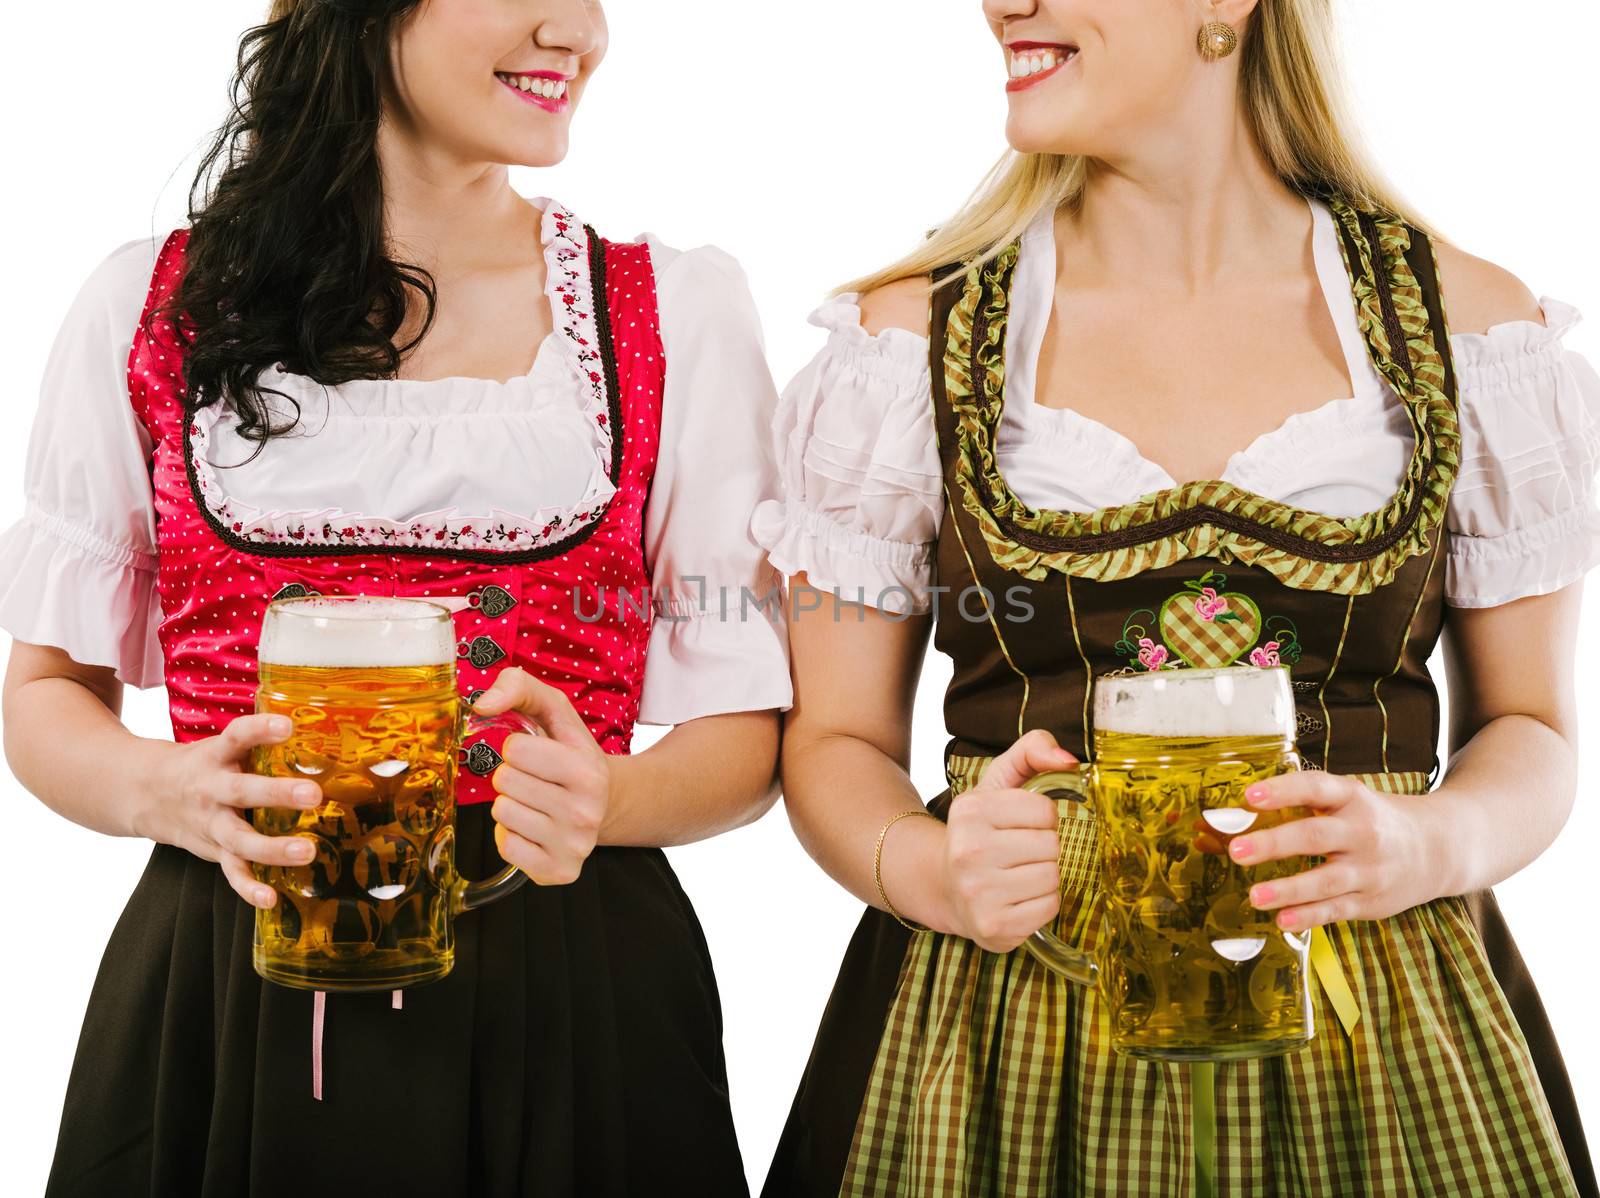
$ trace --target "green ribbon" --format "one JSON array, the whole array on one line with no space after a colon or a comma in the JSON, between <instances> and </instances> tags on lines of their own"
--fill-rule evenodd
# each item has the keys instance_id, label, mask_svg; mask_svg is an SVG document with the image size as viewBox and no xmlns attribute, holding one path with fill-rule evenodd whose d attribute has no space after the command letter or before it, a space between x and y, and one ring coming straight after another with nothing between
<instances>
[{"instance_id":1,"label":"green ribbon","mask_svg":"<svg viewBox=\"0 0 1600 1198\"><path fill-rule=\"evenodd\" d=\"M1195 1198L1213 1198L1216 1194L1216 1126L1215 1063L1207 1061L1200 1061L1190 1064L1191 1100L1191 1127Z\"/></svg>"}]
</instances>

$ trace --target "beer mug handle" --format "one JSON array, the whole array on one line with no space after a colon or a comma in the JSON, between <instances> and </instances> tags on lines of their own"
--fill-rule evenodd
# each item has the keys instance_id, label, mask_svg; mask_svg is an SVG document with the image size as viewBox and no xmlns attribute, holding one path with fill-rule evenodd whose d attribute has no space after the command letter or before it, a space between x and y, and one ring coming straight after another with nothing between
<instances>
[{"instance_id":1,"label":"beer mug handle","mask_svg":"<svg viewBox=\"0 0 1600 1198\"><path fill-rule=\"evenodd\" d=\"M474 910L507 896L517 890L529 879L516 866L508 865L491 878L474 882L458 879L451 893L451 908L453 914ZM545 735L538 724L520 712L510 711L492 716L469 712L463 718L462 741L492 729L503 728L509 732L540 736Z\"/></svg>"},{"instance_id":2,"label":"beer mug handle","mask_svg":"<svg viewBox=\"0 0 1600 1198\"><path fill-rule=\"evenodd\" d=\"M1049 969L1075 983L1093 988L1098 983L1099 967L1092 956L1069 946L1047 929L1039 929L1023 944L1029 953ZM1037 776L1025 784L1023 789L1048 796L1060 796L1064 791L1075 798L1058 798L1058 802L1089 801L1088 774L1089 766L1085 764L1068 770L1048 772Z\"/></svg>"}]
</instances>

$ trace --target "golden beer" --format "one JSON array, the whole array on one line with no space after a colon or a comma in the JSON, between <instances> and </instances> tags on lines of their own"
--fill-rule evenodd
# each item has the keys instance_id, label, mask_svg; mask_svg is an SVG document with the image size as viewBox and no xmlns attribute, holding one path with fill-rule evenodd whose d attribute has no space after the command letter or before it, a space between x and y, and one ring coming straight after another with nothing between
<instances>
[{"instance_id":1,"label":"golden beer","mask_svg":"<svg viewBox=\"0 0 1600 1198\"><path fill-rule=\"evenodd\" d=\"M319 783L324 801L314 810L260 808L253 819L262 833L303 837L316 849L309 865L255 867L255 875L279 894L277 905L257 912L253 963L262 977L291 986L327 990L399 989L445 976L454 964L453 915L512 890L523 878L508 870L492 883L469 886L455 871L454 789L463 730L463 706L456 687L454 625L447 610L418 600L309 598L281 601L269 607L260 643L257 712L287 715L295 725L289 740L255 751L255 773Z\"/></svg>"},{"instance_id":2,"label":"golden beer","mask_svg":"<svg viewBox=\"0 0 1600 1198\"><path fill-rule=\"evenodd\" d=\"M1190 670L1103 679L1096 685L1093 762L1076 773L1043 776L1030 786L1048 793L1070 790L1090 799L1100 835L1102 936L1091 963L1045 932L1033 945L1041 958L1080 980L1095 979L1107 1004L1114 1046L1127 1055L1176 1060L1226 1060L1277 1054L1307 1043L1314 1033L1307 972L1308 937L1278 930L1274 912L1256 910L1248 898L1252 884L1301 872L1307 864L1298 858L1247 868L1234 863L1227 848L1236 835L1268 829L1300 815L1297 811L1256 812L1243 798L1248 786L1299 767L1292 740L1293 706L1286 671L1242 667L1215 671Z\"/></svg>"}]
</instances>

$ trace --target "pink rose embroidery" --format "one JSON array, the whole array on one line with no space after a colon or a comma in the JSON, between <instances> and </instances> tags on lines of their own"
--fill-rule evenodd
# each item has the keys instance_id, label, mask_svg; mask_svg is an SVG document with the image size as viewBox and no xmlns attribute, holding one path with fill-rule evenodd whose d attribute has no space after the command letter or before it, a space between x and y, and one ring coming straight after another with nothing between
<instances>
[{"instance_id":1,"label":"pink rose embroidery","mask_svg":"<svg viewBox=\"0 0 1600 1198\"><path fill-rule=\"evenodd\" d=\"M1275 640L1267 643L1253 650L1250 655L1250 659L1253 665L1263 669L1280 667L1281 663L1279 652L1281 644Z\"/></svg>"},{"instance_id":2,"label":"pink rose embroidery","mask_svg":"<svg viewBox=\"0 0 1600 1198\"><path fill-rule=\"evenodd\" d=\"M1219 595L1213 587L1204 587L1195 601L1195 610L1202 619L1208 622L1214 622L1218 616L1228 611L1228 600L1224 597Z\"/></svg>"},{"instance_id":3,"label":"pink rose embroidery","mask_svg":"<svg viewBox=\"0 0 1600 1198\"><path fill-rule=\"evenodd\" d=\"M1165 664L1168 658L1168 651L1165 646L1156 644L1148 637L1142 637L1139 641L1138 660L1150 671L1160 670Z\"/></svg>"}]
</instances>

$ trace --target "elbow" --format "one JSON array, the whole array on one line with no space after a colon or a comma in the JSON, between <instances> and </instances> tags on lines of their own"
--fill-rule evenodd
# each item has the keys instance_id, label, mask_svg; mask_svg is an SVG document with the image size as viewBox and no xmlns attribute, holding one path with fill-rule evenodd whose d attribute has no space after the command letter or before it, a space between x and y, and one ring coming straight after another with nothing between
<instances>
[{"instance_id":1,"label":"elbow","mask_svg":"<svg viewBox=\"0 0 1600 1198\"><path fill-rule=\"evenodd\" d=\"M3 725L3 754L8 767L20 780L23 747L28 738L25 734L24 706L20 692L24 690L26 685L8 679L0 695L0 721Z\"/></svg>"},{"instance_id":2,"label":"elbow","mask_svg":"<svg viewBox=\"0 0 1600 1198\"><path fill-rule=\"evenodd\" d=\"M10 706L6 704L6 709L0 717L4 723L3 744L0 744L0 750L3 754L6 765L14 775L19 776L18 763L16 752L16 740L18 735Z\"/></svg>"},{"instance_id":3,"label":"elbow","mask_svg":"<svg viewBox=\"0 0 1600 1198\"><path fill-rule=\"evenodd\" d=\"M825 804L824 789L816 785L814 767L822 749L836 739L826 734L814 735L804 730L793 732L786 729L781 748L777 789L781 796L786 814L797 837L814 857L814 828L826 821L822 809Z\"/></svg>"},{"instance_id":4,"label":"elbow","mask_svg":"<svg viewBox=\"0 0 1600 1198\"><path fill-rule=\"evenodd\" d=\"M780 774L775 769L765 788L752 805L746 823L753 823L767 815L775 807L782 793Z\"/></svg>"},{"instance_id":5,"label":"elbow","mask_svg":"<svg viewBox=\"0 0 1600 1198\"><path fill-rule=\"evenodd\" d=\"M1525 737L1532 749L1539 738L1548 741L1547 747L1533 755L1545 763L1547 809L1552 843L1566 826L1575 810L1579 779L1580 740L1576 721L1527 712L1519 717L1532 725L1533 735Z\"/></svg>"},{"instance_id":6,"label":"elbow","mask_svg":"<svg viewBox=\"0 0 1600 1198\"><path fill-rule=\"evenodd\" d=\"M754 823L769 813L781 796L782 715L774 711L770 716L770 738L760 755L755 778L748 792L751 796L735 826L740 827Z\"/></svg>"},{"instance_id":7,"label":"elbow","mask_svg":"<svg viewBox=\"0 0 1600 1198\"><path fill-rule=\"evenodd\" d=\"M765 783L756 787L754 794L737 826L745 826L758 821L769 813L782 795L781 775L775 751L772 764L767 773Z\"/></svg>"}]
</instances>

